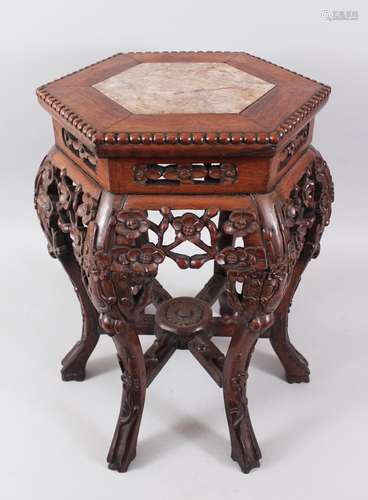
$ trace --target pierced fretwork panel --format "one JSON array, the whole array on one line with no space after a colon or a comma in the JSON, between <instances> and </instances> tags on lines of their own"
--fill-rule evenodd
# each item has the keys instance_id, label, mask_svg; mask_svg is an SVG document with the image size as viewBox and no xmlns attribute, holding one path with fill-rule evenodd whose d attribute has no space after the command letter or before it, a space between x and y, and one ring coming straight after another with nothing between
<instances>
[{"instance_id":1,"label":"pierced fretwork panel","mask_svg":"<svg viewBox=\"0 0 368 500\"><path fill-rule=\"evenodd\" d=\"M220 212L218 208L209 208L197 214L193 211L179 212L164 206L153 217L152 212L141 209L111 208L102 246L97 244L98 225L96 217L101 203L72 181L65 170L60 170L47 159L42 164L36 183L35 203L44 232L48 238L51 255L57 256L72 250L82 269L83 278L96 309L102 314L100 320L105 330L111 332L118 331L121 319L130 320L152 302L152 284L161 263L166 259L171 259L182 269L198 269L211 259L216 262L218 272L227 277L226 293L232 310L252 316L261 310L266 313L275 310L296 263L302 254L306 260L317 255L324 226L328 224L333 196L332 181L326 164L318 155L305 171L286 199L280 198L275 205L275 212L270 212L263 198L249 198L247 207ZM187 250L188 242L195 251L189 255Z\"/></svg>"},{"instance_id":2,"label":"pierced fretwork panel","mask_svg":"<svg viewBox=\"0 0 368 500\"><path fill-rule=\"evenodd\" d=\"M233 211L227 221L220 228L218 220L219 209L211 208L204 210L201 214L190 212L185 212L178 215L175 211L163 206L159 211L125 210L117 211L116 216L118 223L116 227L121 238L121 242L125 241L128 246L140 246L144 241L149 247L153 247L160 253L160 259L171 258L181 269L194 268L201 268L207 261L215 259L221 265L241 263L244 267L255 262L251 255L255 257L262 253L263 257L261 261L264 265L263 249L255 246L261 242L260 227L255 214L250 211L240 210ZM221 241L225 235L232 241L241 238L246 248L236 248L230 247L222 249ZM187 249L185 253L178 252L183 248ZM188 247L192 249L189 256Z\"/></svg>"},{"instance_id":3,"label":"pierced fretwork panel","mask_svg":"<svg viewBox=\"0 0 368 500\"><path fill-rule=\"evenodd\" d=\"M94 170L96 169L97 159L93 152L90 151L83 143L67 130L63 128L62 131L62 136L64 143L73 154L78 157L89 167Z\"/></svg>"},{"instance_id":4,"label":"pierced fretwork panel","mask_svg":"<svg viewBox=\"0 0 368 500\"><path fill-rule=\"evenodd\" d=\"M230 163L223 163L214 162L210 163L174 164L156 164L136 165L134 168L134 180L138 183L156 185L166 185L193 184L232 184L237 181L238 174L236 166Z\"/></svg>"},{"instance_id":5,"label":"pierced fretwork panel","mask_svg":"<svg viewBox=\"0 0 368 500\"><path fill-rule=\"evenodd\" d=\"M89 222L95 219L97 211L98 201L82 189L81 185L74 183L67 174L65 169L61 170L54 165L47 157L42 163L36 179L35 192L35 206L44 232L48 240L49 253L54 257L58 257L64 253L70 252L67 241L69 235L74 254L79 264L82 264L83 247Z\"/></svg>"}]
</instances>

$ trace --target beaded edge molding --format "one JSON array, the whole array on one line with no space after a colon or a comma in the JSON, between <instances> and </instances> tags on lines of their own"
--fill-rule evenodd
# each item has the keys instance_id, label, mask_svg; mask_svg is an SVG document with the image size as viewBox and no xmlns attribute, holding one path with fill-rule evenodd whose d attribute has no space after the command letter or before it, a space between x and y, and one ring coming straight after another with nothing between
<instances>
[{"instance_id":1,"label":"beaded edge molding","mask_svg":"<svg viewBox=\"0 0 368 500\"><path fill-rule=\"evenodd\" d=\"M151 144L160 145L174 145L179 144L186 145L193 144L197 145L204 144L214 145L219 144L247 145L256 144L276 144L287 134L307 119L309 115L326 101L331 92L331 87L279 65L245 52L238 52L237 54L244 54L321 85L321 88L317 91L302 105L280 124L277 128L270 132L220 132L216 131L204 132L110 132L98 132L94 127L49 92L46 86L50 84L61 80L121 55L150 54L233 54L233 52L209 51L201 51L193 52L177 51L167 52L138 52L118 53L63 76L38 88L36 92L37 96L65 120L73 126L94 144L125 145Z\"/></svg>"}]
</instances>

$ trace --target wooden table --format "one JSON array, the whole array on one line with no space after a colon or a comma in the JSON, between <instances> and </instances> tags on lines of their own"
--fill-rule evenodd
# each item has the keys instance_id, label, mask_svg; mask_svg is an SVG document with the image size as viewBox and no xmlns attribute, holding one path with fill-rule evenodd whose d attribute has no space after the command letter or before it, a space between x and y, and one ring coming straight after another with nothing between
<instances>
[{"instance_id":1,"label":"wooden table","mask_svg":"<svg viewBox=\"0 0 368 500\"><path fill-rule=\"evenodd\" d=\"M268 337L285 370L287 382L309 382L308 363L289 341L287 322L289 308L301 275L310 259L318 255L321 235L330 218L333 187L327 164L311 145L315 115L330 95L329 87L246 53L138 53L118 54L39 88L37 94L40 103L52 116L56 143L42 162L35 184L35 204L51 255L59 260L69 275L81 304L83 320L82 337L62 361L63 380L84 380L86 364L102 332L112 336L122 370L123 392L121 409L108 457L109 468L126 471L135 454L146 389L177 348L188 349L223 391L232 447L231 456L245 473L258 466L261 455L249 417L246 390L248 367L258 337ZM197 269L212 260L214 264L212 277L195 298L170 296L156 278L159 267L170 258L182 269ZM225 356L210 340L215 335L232 337ZM143 354L138 335L156 335L151 347ZM178 245L188 241L198 249L192 256L182 252ZM219 300L221 317L213 317L211 306ZM151 303L157 308L155 316L144 311Z\"/></svg>"}]
</instances>

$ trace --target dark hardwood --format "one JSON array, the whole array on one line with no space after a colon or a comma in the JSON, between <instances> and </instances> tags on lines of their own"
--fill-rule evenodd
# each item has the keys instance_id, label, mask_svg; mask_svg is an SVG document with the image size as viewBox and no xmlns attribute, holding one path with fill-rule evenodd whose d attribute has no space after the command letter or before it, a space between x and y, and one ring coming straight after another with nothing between
<instances>
[{"instance_id":1,"label":"dark hardwood","mask_svg":"<svg viewBox=\"0 0 368 500\"><path fill-rule=\"evenodd\" d=\"M197 335L188 342L188 349L213 379L219 387L222 387L223 379L224 354L204 335Z\"/></svg>"},{"instance_id":2,"label":"dark hardwood","mask_svg":"<svg viewBox=\"0 0 368 500\"><path fill-rule=\"evenodd\" d=\"M268 338L285 371L288 383L308 382L310 374L307 362L290 341L288 330L288 312L302 274L310 260L318 256L321 236L330 220L333 186L327 163L311 145L315 115L329 95L330 88L246 53L141 53L119 54L39 88L37 94L41 103L52 116L56 143L40 166L35 185L35 207L52 256L58 259L68 273L81 304L83 322L82 337L62 361L62 379L83 381L87 362L101 333L109 335L114 342L122 372L123 391L120 411L108 457L109 468L125 472L135 455L146 390L177 349L187 349L222 389L231 440L231 455L244 473L259 466L261 455L250 419L246 391L248 369L258 338ZM143 62L222 62L273 83L275 88L239 113L135 115L97 91L92 85ZM156 279L159 268L169 258L181 269L196 269L213 262L213 275L195 297L172 297ZM215 336L231 337L228 352L222 353L211 340ZM183 253L178 246L188 241L198 249L194 256ZM153 335L153 344L143 353L139 335ZM213 317L212 305L220 303L220 317ZM146 309L150 304L156 308L156 314L147 314ZM151 210L160 216L152 221Z\"/></svg>"},{"instance_id":3,"label":"dark hardwood","mask_svg":"<svg viewBox=\"0 0 368 500\"><path fill-rule=\"evenodd\" d=\"M178 297L161 303L156 312L156 322L160 330L168 331L178 336L188 337L192 337L199 332L207 329L211 323L212 317L212 311L210 305L206 302L197 298L185 297Z\"/></svg>"},{"instance_id":4,"label":"dark hardwood","mask_svg":"<svg viewBox=\"0 0 368 500\"><path fill-rule=\"evenodd\" d=\"M126 471L131 461L135 458L137 439L145 401L146 383L146 377L145 362L139 339L134 326L132 323L124 324L120 322L116 327L119 332L112 337L117 349L118 357L122 372L123 391L120 411L115 431L108 455L107 460L110 468L122 472Z\"/></svg>"},{"instance_id":5,"label":"dark hardwood","mask_svg":"<svg viewBox=\"0 0 368 500\"><path fill-rule=\"evenodd\" d=\"M62 360L62 368L61 372L63 380L68 381L73 380L82 381L85 377L85 366L99 339L99 334L98 315L96 310L90 300L86 290L82 282L82 278L79 265L74 256L71 250L65 255L60 255L59 259L65 270L68 274L71 280L80 302L81 308L83 325L81 338L67 354Z\"/></svg>"},{"instance_id":6,"label":"dark hardwood","mask_svg":"<svg viewBox=\"0 0 368 500\"><path fill-rule=\"evenodd\" d=\"M238 325L237 329L231 341L225 360L223 374L223 390L225 406L229 429L231 442L231 456L234 461L237 461L242 471L247 473L254 468L259 467L259 460L261 457L261 452L257 443L250 419L248 409L248 404L246 396L246 386L248 375L248 369L251 357L253 351L261 330L259 323L266 328L271 323L268 317L262 320L258 319L254 321L255 328L252 323L246 327L242 324Z\"/></svg>"}]
</instances>

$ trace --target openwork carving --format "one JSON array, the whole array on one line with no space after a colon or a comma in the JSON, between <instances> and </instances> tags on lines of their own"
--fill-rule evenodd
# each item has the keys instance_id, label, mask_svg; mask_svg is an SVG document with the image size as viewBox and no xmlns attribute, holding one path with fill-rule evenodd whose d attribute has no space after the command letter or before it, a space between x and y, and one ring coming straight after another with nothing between
<instances>
[{"instance_id":1,"label":"openwork carving","mask_svg":"<svg viewBox=\"0 0 368 500\"><path fill-rule=\"evenodd\" d=\"M320 241L324 228L329 224L331 212L331 205L334 199L333 185L330 173L326 163L320 156L317 156L298 183L293 189L290 194L289 200L285 202L282 208L282 214L284 225L284 231L288 239L287 247L287 251L289 259L289 267L293 267L303 251L304 258L312 258L318 256L320 245Z\"/></svg>"},{"instance_id":2,"label":"openwork carving","mask_svg":"<svg viewBox=\"0 0 368 500\"><path fill-rule=\"evenodd\" d=\"M287 144L280 154L280 162L278 168L279 171L283 169L288 163L291 158L299 151L303 144L305 144L308 138L310 124L309 126L309 122L295 137L292 141Z\"/></svg>"},{"instance_id":3,"label":"openwork carving","mask_svg":"<svg viewBox=\"0 0 368 500\"><path fill-rule=\"evenodd\" d=\"M210 208L204 211L203 216L198 216L192 213L186 213L181 216L175 217L172 211L168 208L162 208L160 211L162 218L159 225L147 219L145 224L141 218L141 223L156 233L158 240L156 246L163 252L165 256L175 261L179 267L183 269L190 268L198 268L210 260L215 259L218 251L218 241L222 232L217 226L213 219L217 214L219 210ZM230 216L230 220L223 226L223 231L228 234L234 231L236 235L242 234L245 238L248 233L254 233L260 230L259 225L255 219L255 215L249 212L244 211L234 211ZM174 250L184 241L188 241L198 247L203 252L191 256L179 253ZM174 229L175 235L173 241L164 243L165 236L170 226ZM210 238L210 244L203 242L202 235L204 230L208 230Z\"/></svg>"},{"instance_id":4,"label":"openwork carving","mask_svg":"<svg viewBox=\"0 0 368 500\"><path fill-rule=\"evenodd\" d=\"M69 149L72 153L78 157L89 167L93 169L96 169L97 160L96 156L78 139L72 134L64 128L62 130L62 136L64 143Z\"/></svg>"},{"instance_id":5,"label":"openwork carving","mask_svg":"<svg viewBox=\"0 0 368 500\"><path fill-rule=\"evenodd\" d=\"M43 162L36 183L36 208L49 242L50 253L56 257L69 250L65 235L70 236L75 257L82 267L84 276L105 329L112 334L118 332L121 326L114 321L130 321L152 301L150 287L161 263L167 258L174 260L181 269L198 268L211 259L224 269L227 277L226 295L233 310L251 320L257 313L267 314L275 310L281 298L296 263L302 254L313 258L318 254L320 237L330 218L333 190L331 178L325 162L318 155L305 172L286 200L277 204L278 221L285 245L284 251L276 259L271 251L274 236L271 231L262 226L256 210L234 210L219 228L214 220L218 209L206 209L201 216L189 212L177 217L167 206L160 209L161 219L159 223L152 222L144 210L119 209L112 212L104 248L95 249L96 227L93 222L96 216L97 202L87 193L83 193L80 186L75 185L65 172L54 167L48 159ZM176 251L177 246L187 240L199 248L199 254L187 255ZM231 244L221 248L218 243L224 235L232 240ZM157 235L157 243L149 242L149 230ZM175 234L171 241L167 241L167 233L170 226ZM210 243L203 242L203 231L208 231ZM242 238L243 246L234 246L237 238Z\"/></svg>"},{"instance_id":6,"label":"openwork carving","mask_svg":"<svg viewBox=\"0 0 368 500\"><path fill-rule=\"evenodd\" d=\"M294 291L302 269L308 260L318 255L321 236L330 219L333 187L328 167L320 156L316 155L299 180L285 198L275 197L271 211L267 195L247 197L247 207L221 213L217 223L218 208L208 208L200 215L190 212L178 215L168 207L161 207L158 223L144 210L121 208L124 197L102 196L99 202L72 181L65 170L60 170L46 157L36 178L35 205L43 229L48 239L50 254L55 257L73 256L74 276L79 275L77 291L84 290L82 305L94 324L85 335L86 342L77 346L66 359L65 380L81 380L84 376L84 366L96 343L97 313L101 328L113 337L122 369L123 395L119 417L108 457L109 467L125 472L134 455L146 388L178 347L188 349L223 390L232 446L232 455L245 473L259 465L260 452L249 417L246 390L247 373L251 355L258 338L268 332L275 350L286 368L288 381L309 381L308 364L288 340L284 314ZM210 260L216 261L215 273L195 298L172 298L155 279L159 268L166 258L172 259L181 269L201 267ZM217 326L221 333L231 330L232 339L226 358L210 339ZM143 354L136 334L155 330L157 341ZM226 301L228 308L221 318L213 318L211 307L217 299ZM198 248L198 254L190 255L178 252L179 245L188 241ZM157 307L156 316L145 314L145 307L152 303ZM275 320L278 334L270 333Z\"/></svg>"},{"instance_id":7,"label":"openwork carving","mask_svg":"<svg viewBox=\"0 0 368 500\"><path fill-rule=\"evenodd\" d=\"M283 366L288 382L308 382L309 376L308 363L289 341L287 326L288 310L302 273L310 259L318 255L322 233L330 218L333 188L327 165L312 147L308 148L313 118L331 93L329 87L298 76L253 56L230 52L225 54L170 54L154 55L120 54L96 67L85 68L82 76L67 77L63 82L44 85L36 91L42 105L56 120L56 145L42 164L36 180L35 205L52 256L58 258L71 279L82 306L83 328L82 337L63 360L62 376L64 380L84 380L86 363L102 331L113 338L122 372L123 392L120 411L108 458L109 468L124 472L134 458L147 387L177 349L188 349L223 391L232 449L231 455L245 473L258 466L261 456L249 415L246 388L251 355L259 338L268 337ZM141 63L179 62L223 63L240 71L261 76L276 86L261 101L238 116L218 112L214 121L209 114L196 117L175 116L164 109L152 120L136 115L125 120L126 110L90 87ZM208 263L213 264L213 274L195 298L173 297L160 285L156 275L166 259L171 259L180 269L197 269ZM225 356L210 338L216 335L232 338ZM156 339L144 354L138 336L142 334L155 335ZM94 180L100 157L112 175ZM254 168L256 158L269 158L269 164L260 169ZM102 194L99 198L84 190L78 182ZM240 179L239 157L246 162L244 176ZM276 186L273 161L278 161L279 179ZM212 317L212 307L219 302L220 316ZM93 91L90 110L84 97ZM127 180L125 168L118 168L123 163L130 166ZM147 305L157 309L154 315L148 311ZM300 88L305 90L305 99L300 99ZM214 91L199 85L200 92ZM195 69L207 71L209 65Z\"/></svg>"},{"instance_id":8,"label":"openwork carving","mask_svg":"<svg viewBox=\"0 0 368 500\"><path fill-rule=\"evenodd\" d=\"M239 314L243 314L249 319L254 318L256 314L270 314L276 309L282 298L295 266L301 255L308 260L318 255L320 239L325 226L329 223L333 198L333 185L327 165L320 156L316 156L286 200L276 207L280 229L285 245L284 250L276 259L272 250L273 242L273 232L263 227L263 235L266 246L254 247L247 246L246 236L244 240L244 248L234 248L234 237L249 234L256 229L257 221L251 222L248 215L246 229L241 228L241 220L245 219L245 215L238 215L236 211L231 214L228 220L223 226L223 232L233 235L233 244L222 249L216 254L216 262L226 270L228 280L226 293L228 302L233 310ZM237 288L237 284L241 286L241 292Z\"/></svg>"},{"instance_id":9,"label":"openwork carving","mask_svg":"<svg viewBox=\"0 0 368 500\"><path fill-rule=\"evenodd\" d=\"M167 258L173 259L180 268L198 268L213 258L226 269L230 266L231 270L235 272L263 269L266 264L265 252L261 245L261 229L254 212L243 210L235 210L221 229L214 220L219 210L209 208L200 216L189 212L176 217L171 209L165 207L160 210L161 219L158 223L150 220L146 211L131 209L112 210L102 247L96 248L97 227L94 223L89 223L83 254L82 265L87 287L97 310L100 312L100 321L105 331L112 335L121 331L126 323L135 320L152 300L152 286L160 264ZM219 248L219 241L224 233L228 235L232 234L234 238L241 236L246 244L244 248ZM197 247L201 253L190 255L176 252L177 247L187 240ZM258 246L249 246L246 241L249 236L258 241ZM150 230L156 234L157 240L155 244L149 241ZM204 230L209 236L209 244L203 241ZM170 241L168 231L170 227L173 235ZM238 266L234 266L234 259L238 259Z\"/></svg>"},{"instance_id":10,"label":"openwork carving","mask_svg":"<svg viewBox=\"0 0 368 500\"><path fill-rule=\"evenodd\" d=\"M162 185L173 184L171 185L184 184L231 184L236 182L238 174L236 166L230 163L196 163L194 164L183 165L171 164L167 165L159 164L152 164L134 167L134 178L136 182L144 184Z\"/></svg>"},{"instance_id":11,"label":"openwork carving","mask_svg":"<svg viewBox=\"0 0 368 500\"><path fill-rule=\"evenodd\" d=\"M88 223L95 218L97 207L97 201L88 193L84 193L80 185L76 185L67 175L66 171L58 169L46 158L41 165L35 184L35 207L41 223L42 228L47 238L49 252L52 257L58 257L70 251L66 235L69 235L76 260L80 265L82 261L83 247Z\"/></svg>"},{"instance_id":12,"label":"openwork carving","mask_svg":"<svg viewBox=\"0 0 368 500\"><path fill-rule=\"evenodd\" d=\"M102 248L96 248L97 225L93 222L89 224L84 248L83 261L82 265L87 287L96 308L99 312L101 325L107 333L113 335L124 330L127 322L134 321L138 314L143 313L145 308L152 300L152 289L153 279L156 275L158 266L165 258L165 254L158 248L150 243L140 244L140 240L148 228L148 223L143 212L118 210L111 215L107 234Z\"/></svg>"},{"instance_id":13,"label":"openwork carving","mask_svg":"<svg viewBox=\"0 0 368 500\"><path fill-rule=\"evenodd\" d=\"M308 235L305 247L303 250L303 256L306 258L315 258L319 255L320 249L320 241L325 227L329 225L331 214L331 206L334 199L334 187L330 171L326 163L322 157L317 157L314 164L315 180L315 194L317 202L316 205L316 217L315 221L314 232Z\"/></svg>"}]
</instances>

